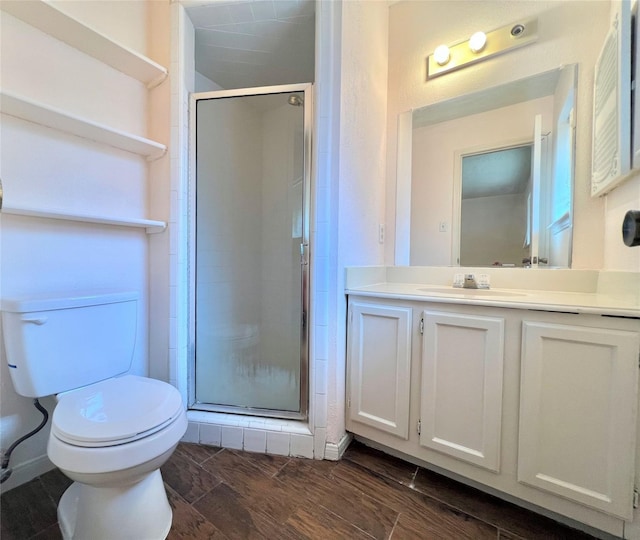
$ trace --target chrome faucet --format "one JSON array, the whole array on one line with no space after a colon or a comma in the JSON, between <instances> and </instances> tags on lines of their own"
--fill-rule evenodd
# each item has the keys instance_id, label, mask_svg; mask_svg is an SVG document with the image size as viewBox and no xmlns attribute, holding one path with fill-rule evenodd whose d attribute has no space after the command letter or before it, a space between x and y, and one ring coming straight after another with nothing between
<instances>
[{"instance_id":1,"label":"chrome faucet","mask_svg":"<svg viewBox=\"0 0 640 540\"><path fill-rule=\"evenodd\" d=\"M464 281L463 288L475 289L479 288L474 274L465 274L464 277Z\"/></svg>"}]
</instances>

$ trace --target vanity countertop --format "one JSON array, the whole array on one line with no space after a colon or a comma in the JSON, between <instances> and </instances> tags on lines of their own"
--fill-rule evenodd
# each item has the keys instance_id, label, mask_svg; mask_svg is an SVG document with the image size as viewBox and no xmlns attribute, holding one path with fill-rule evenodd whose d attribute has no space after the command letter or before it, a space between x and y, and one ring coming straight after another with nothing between
<instances>
[{"instance_id":1,"label":"vanity countertop","mask_svg":"<svg viewBox=\"0 0 640 540\"><path fill-rule=\"evenodd\" d=\"M347 289L347 294L385 298L487 306L517 309L532 309L565 312L582 313L631 317L640 317L640 306L637 295L606 294L582 292L569 292L517 289L462 289L444 286L409 283L379 283L366 286Z\"/></svg>"},{"instance_id":2,"label":"vanity countertop","mask_svg":"<svg viewBox=\"0 0 640 540\"><path fill-rule=\"evenodd\" d=\"M578 271L565 271L557 276L565 283L559 284L528 281L522 288L515 286L512 281L498 274L491 277L492 285L490 289L471 289L455 288L440 279L442 273L425 273L419 277L432 278L413 282L401 278L420 276L403 274L394 269L381 274L378 270L371 267L361 269L351 268L347 270L346 294L382 298L520 309L527 309L640 318L640 291L635 274L617 274L613 280L610 276L599 276L597 272L587 273ZM542 288L531 288L531 284L546 287ZM627 283L620 282L621 275ZM492 286L497 281L501 286ZM374 278L388 278L379 281ZM548 273L543 279L549 280Z\"/></svg>"}]
</instances>

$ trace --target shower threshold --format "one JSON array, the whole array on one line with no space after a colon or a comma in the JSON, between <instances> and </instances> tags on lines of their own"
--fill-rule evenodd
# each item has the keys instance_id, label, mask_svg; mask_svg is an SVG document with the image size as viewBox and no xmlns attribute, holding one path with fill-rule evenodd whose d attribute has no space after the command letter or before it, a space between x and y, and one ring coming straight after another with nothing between
<instances>
[{"instance_id":1,"label":"shower threshold","mask_svg":"<svg viewBox=\"0 0 640 540\"><path fill-rule=\"evenodd\" d=\"M198 411L229 414L247 417L258 417L288 420L296 420L303 421L307 420L307 415L301 413L297 411L286 411L244 407L218 405L206 403L195 403L189 406L189 411Z\"/></svg>"}]
</instances>

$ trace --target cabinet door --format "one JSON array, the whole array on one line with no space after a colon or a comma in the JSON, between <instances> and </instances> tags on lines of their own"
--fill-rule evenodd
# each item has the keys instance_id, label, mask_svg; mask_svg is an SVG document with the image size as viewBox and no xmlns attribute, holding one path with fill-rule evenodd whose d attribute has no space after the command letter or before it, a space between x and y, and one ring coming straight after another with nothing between
<instances>
[{"instance_id":1,"label":"cabinet door","mask_svg":"<svg viewBox=\"0 0 640 540\"><path fill-rule=\"evenodd\" d=\"M639 337L633 332L524 321L523 325L518 470L519 481L625 519L632 518L632 498L634 475Z\"/></svg>"},{"instance_id":2,"label":"cabinet door","mask_svg":"<svg viewBox=\"0 0 640 540\"><path fill-rule=\"evenodd\" d=\"M350 372L349 403L349 419L368 425L408 440L410 393L411 329L412 308L353 302L350 306L349 343L348 359Z\"/></svg>"},{"instance_id":3,"label":"cabinet door","mask_svg":"<svg viewBox=\"0 0 640 540\"><path fill-rule=\"evenodd\" d=\"M421 419L420 445L430 448L495 472L499 472L502 410L504 335L504 319L431 311L423 311L424 324L422 370Z\"/></svg>"}]
</instances>

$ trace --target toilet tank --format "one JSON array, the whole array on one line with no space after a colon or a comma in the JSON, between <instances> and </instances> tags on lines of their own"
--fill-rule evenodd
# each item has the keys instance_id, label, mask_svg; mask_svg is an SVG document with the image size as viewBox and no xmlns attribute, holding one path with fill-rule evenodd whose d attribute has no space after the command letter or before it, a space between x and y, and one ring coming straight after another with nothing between
<instances>
[{"instance_id":1,"label":"toilet tank","mask_svg":"<svg viewBox=\"0 0 640 540\"><path fill-rule=\"evenodd\" d=\"M133 292L109 292L5 299L1 301L3 335L7 362L16 393L28 397L41 397L66 391L97 382L128 371L131 365L136 341L137 309L138 295Z\"/></svg>"}]
</instances>

